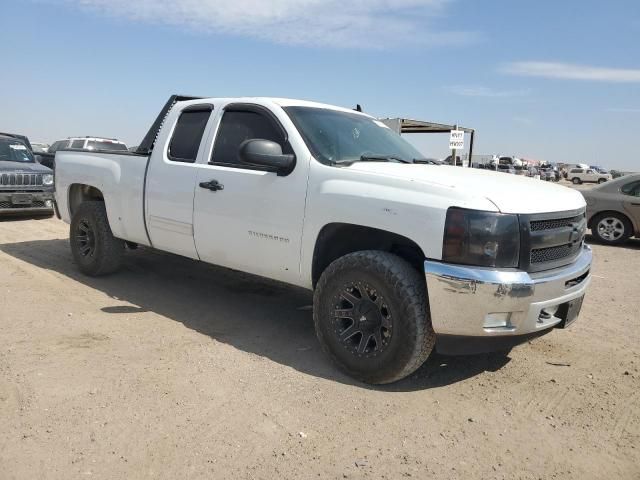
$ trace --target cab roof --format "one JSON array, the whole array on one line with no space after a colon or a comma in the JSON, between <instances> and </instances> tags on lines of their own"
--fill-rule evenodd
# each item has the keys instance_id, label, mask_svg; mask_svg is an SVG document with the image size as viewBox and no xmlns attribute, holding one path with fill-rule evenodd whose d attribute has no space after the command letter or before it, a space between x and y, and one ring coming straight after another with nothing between
<instances>
[{"instance_id":1,"label":"cab roof","mask_svg":"<svg viewBox=\"0 0 640 480\"><path fill-rule=\"evenodd\" d=\"M321 108L352 113L360 113L367 116L367 114L349 108L305 100L274 97L218 97L192 98L183 102L190 104L196 104L204 102L219 103L271 103L283 107L302 107Z\"/></svg>"},{"instance_id":2,"label":"cab roof","mask_svg":"<svg viewBox=\"0 0 640 480\"><path fill-rule=\"evenodd\" d=\"M177 102L187 106L208 102L215 104L220 103L226 104L231 103L248 103L271 104L283 107L290 107L294 106L303 107L321 108L344 112L354 113L372 118L368 115L351 109L311 101L270 97L226 97L222 98L210 97L201 97L178 95L171 95L154 122L136 150L136 154L149 155L153 148L159 131L162 126L165 119Z\"/></svg>"}]
</instances>

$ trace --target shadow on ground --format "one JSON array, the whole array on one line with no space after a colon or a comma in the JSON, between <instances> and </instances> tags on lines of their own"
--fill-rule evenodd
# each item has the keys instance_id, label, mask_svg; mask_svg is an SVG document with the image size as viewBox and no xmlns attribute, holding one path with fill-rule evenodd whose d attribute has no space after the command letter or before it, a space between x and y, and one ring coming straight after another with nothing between
<instances>
[{"instance_id":1,"label":"shadow on ground","mask_svg":"<svg viewBox=\"0 0 640 480\"><path fill-rule=\"evenodd\" d=\"M0 245L0 251L38 267L57 272L114 298L114 305L102 308L103 312L114 315L122 315L149 311L182 323L189 328L241 350L259 355L307 374L360 387L389 391L411 391L443 386L467 379L486 371L497 371L510 360L501 354L463 357L445 357L434 355L411 377L391 385L374 387L354 381L334 368L323 355L315 337L311 312L312 296L308 291L238 272L210 265L173 255L142 248L127 254L125 264L121 271L108 277L92 278L79 273L72 261L67 240L56 239L24 242ZM120 300L131 304L122 306Z\"/></svg>"}]
</instances>

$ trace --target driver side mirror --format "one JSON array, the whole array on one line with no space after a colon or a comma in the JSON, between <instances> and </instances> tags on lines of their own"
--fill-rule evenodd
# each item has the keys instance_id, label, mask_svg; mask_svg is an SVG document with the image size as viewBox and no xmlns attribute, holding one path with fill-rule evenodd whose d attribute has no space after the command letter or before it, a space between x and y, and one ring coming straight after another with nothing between
<instances>
[{"instance_id":1,"label":"driver side mirror","mask_svg":"<svg viewBox=\"0 0 640 480\"><path fill-rule=\"evenodd\" d=\"M283 154L281 146L275 142L263 139L249 139L240 144L238 155L241 162L248 165L266 167L271 171L275 171L278 176L284 176L290 174L295 165L295 155L291 154Z\"/></svg>"}]
</instances>

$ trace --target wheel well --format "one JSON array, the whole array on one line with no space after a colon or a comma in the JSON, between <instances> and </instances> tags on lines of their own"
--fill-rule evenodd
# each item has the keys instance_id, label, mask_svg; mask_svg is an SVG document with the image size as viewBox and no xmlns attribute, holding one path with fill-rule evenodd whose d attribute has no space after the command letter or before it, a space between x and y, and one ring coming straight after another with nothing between
<instances>
[{"instance_id":1,"label":"wheel well","mask_svg":"<svg viewBox=\"0 0 640 480\"><path fill-rule=\"evenodd\" d=\"M70 216L72 216L80 204L86 201L100 201L104 202L104 197L101 191L93 186L81 184L74 184L70 186L69 193L69 210Z\"/></svg>"},{"instance_id":2,"label":"wheel well","mask_svg":"<svg viewBox=\"0 0 640 480\"><path fill-rule=\"evenodd\" d=\"M366 250L378 250L393 253L404 259L419 272L423 272L424 252L415 242L406 237L394 233L374 228L342 223L334 223L325 226L320 232L317 239L314 251L312 269L312 281L314 288L323 271L335 260L349 253Z\"/></svg>"}]
</instances>

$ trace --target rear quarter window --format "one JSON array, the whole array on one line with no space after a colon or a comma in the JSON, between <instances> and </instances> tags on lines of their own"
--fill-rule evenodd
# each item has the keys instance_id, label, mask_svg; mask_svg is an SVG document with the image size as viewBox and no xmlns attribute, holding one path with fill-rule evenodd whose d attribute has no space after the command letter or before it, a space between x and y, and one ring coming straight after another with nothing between
<instances>
[{"instance_id":1,"label":"rear quarter window","mask_svg":"<svg viewBox=\"0 0 640 480\"><path fill-rule=\"evenodd\" d=\"M167 154L169 159L176 162L195 163L202 138L213 107L210 105L197 106L187 107L180 115L173 133L169 146Z\"/></svg>"}]
</instances>

